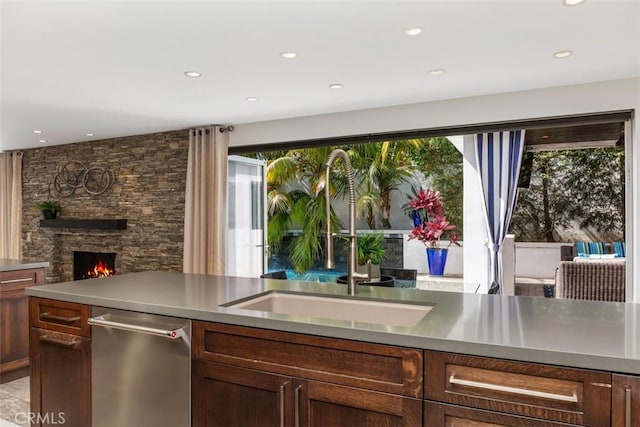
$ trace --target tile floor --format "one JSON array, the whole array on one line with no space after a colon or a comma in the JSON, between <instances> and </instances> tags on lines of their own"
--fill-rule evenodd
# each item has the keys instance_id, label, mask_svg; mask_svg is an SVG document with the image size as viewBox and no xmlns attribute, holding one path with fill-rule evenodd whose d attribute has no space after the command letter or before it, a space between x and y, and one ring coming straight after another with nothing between
<instances>
[{"instance_id":1,"label":"tile floor","mask_svg":"<svg viewBox=\"0 0 640 427\"><path fill-rule=\"evenodd\" d=\"M26 419L30 410L29 381L29 377L25 377L2 384L0 384L0 427L17 427L15 426L26 427L29 425Z\"/></svg>"}]
</instances>

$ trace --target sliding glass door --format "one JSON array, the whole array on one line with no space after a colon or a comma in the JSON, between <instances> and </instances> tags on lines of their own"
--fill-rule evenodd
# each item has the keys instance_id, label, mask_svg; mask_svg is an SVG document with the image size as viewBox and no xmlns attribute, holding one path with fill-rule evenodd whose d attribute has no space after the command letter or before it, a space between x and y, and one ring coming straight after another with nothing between
<instances>
[{"instance_id":1,"label":"sliding glass door","mask_svg":"<svg viewBox=\"0 0 640 427\"><path fill-rule=\"evenodd\" d=\"M227 274L231 276L257 277L264 272L266 264L266 183L265 175L267 166L265 161L238 156L229 156L228 163L228 231Z\"/></svg>"}]
</instances>

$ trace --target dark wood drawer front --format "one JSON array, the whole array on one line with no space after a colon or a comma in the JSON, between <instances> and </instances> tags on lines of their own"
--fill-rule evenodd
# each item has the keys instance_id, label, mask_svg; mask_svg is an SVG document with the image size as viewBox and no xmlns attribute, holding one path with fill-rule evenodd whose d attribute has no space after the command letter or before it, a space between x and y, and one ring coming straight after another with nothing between
<instances>
[{"instance_id":1,"label":"dark wood drawer front","mask_svg":"<svg viewBox=\"0 0 640 427\"><path fill-rule=\"evenodd\" d=\"M422 351L382 345L251 328L194 321L192 350L195 358L309 379L316 379L333 383L415 397L422 397Z\"/></svg>"},{"instance_id":2,"label":"dark wood drawer front","mask_svg":"<svg viewBox=\"0 0 640 427\"><path fill-rule=\"evenodd\" d=\"M0 292L18 289L23 289L24 287L44 284L44 269L27 269L25 270L19 270L0 272Z\"/></svg>"},{"instance_id":3,"label":"dark wood drawer front","mask_svg":"<svg viewBox=\"0 0 640 427\"><path fill-rule=\"evenodd\" d=\"M489 411L433 402L426 402L424 408L424 426L433 427L495 427L499 426L512 427L551 427L572 426L572 424L541 420L532 418Z\"/></svg>"},{"instance_id":4,"label":"dark wood drawer front","mask_svg":"<svg viewBox=\"0 0 640 427\"><path fill-rule=\"evenodd\" d=\"M473 407L580 425L599 426L609 425L611 412L611 375L606 373L487 358L425 351L425 398L427 399Z\"/></svg>"},{"instance_id":5,"label":"dark wood drawer front","mask_svg":"<svg viewBox=\"0 0 640 427\"><path fill-rule=\"evenodd\" d=\"M422 427L422 400L418 399L367 390L358 389L316 381L297 380L295 383L294 396L299 393L300 403L300 419L310 421L302 425L319 426L339 426L362 427L379 426Z\"/></svg>"},{"instance_id":6,"label":"dark wood drawer front","mask_svg":"<svg viewBox=\"0 0 640 427\"><path fill-rule=\"evenodd\" d=\"M81 304L31 297L30 300L30 321L32 326L41 328L90 337L90 328L87 322L90 311L90 306Z\"/></svg>"}]
</instances>

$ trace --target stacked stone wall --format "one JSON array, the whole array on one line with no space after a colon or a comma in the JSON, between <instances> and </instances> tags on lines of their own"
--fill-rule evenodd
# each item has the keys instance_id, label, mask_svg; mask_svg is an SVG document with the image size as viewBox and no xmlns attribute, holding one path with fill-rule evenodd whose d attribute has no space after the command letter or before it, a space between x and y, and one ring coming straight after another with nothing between
<instances>
[{"instance_id":1,"label":"stacked stone wall","mask_svg":"<svg viewBox=\"0 0 640 427\"><path fill-rule=\"evenodd\" d=\"M188 130L176 131L61 145L25 150L23 156L23 258L49 261L52 266L47 269L47 283L73 280L73 251L116 252L116 270L119 274L152 270L182 271L185 190L188 147ZM91 195L79 187L70 196L60 196L49 188L60 167L78 160L88 167L99 167L113 172L113 185L100 195ZM127 228L123 230L105 230L40 228L42 216L35 206L38 202L51 198L58 200L62 206L61 218L102 219L127 218Z\"/></svg>"}]
</instances>

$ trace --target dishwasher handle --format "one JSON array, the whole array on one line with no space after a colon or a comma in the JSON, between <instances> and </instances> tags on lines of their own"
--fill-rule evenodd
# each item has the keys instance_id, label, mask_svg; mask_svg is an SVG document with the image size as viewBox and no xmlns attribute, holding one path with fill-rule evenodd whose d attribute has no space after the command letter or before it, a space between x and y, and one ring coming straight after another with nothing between
<instances>
[{"instance_id":1,"label":"dishwasher handle","mask_svg":"<svg viewBox=\"0 0 640 427\"><path fill-rule=\"evenodd\" d=\"M96 316L88 319L88 324L92 326L97 326L108 327L116 329L153 335L168 338L173 340L181 338L185 335L183 328L178 328L169 330L153 328L145 326L126 323L117 322L105 319L104 316Z\"/></svg>"}]
</instances>

